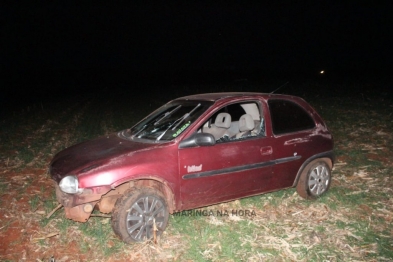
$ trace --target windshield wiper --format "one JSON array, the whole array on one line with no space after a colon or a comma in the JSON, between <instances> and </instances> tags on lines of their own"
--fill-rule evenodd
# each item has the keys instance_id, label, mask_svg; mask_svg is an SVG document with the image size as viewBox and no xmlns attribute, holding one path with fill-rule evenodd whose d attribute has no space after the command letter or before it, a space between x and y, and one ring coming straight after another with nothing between
<instances>
[{"instance_id":1,"label":"windshield wiper","mask_svg":"<svg viewBox=\"0 0 393 262\"><path fill-rule=\"evenodd\" d=\"M148 125L146 123L138 132L137 130L137 134L136 132L132 137L133 139L135 137L145 129Z\"/></svg>"},{"instance_id":2,"label":"windshield wiper","mask_svg":"<svg viewBox=\"0 0 393 262\"><path fill-rule=\"evenodd\" d=\"M161 121L169 116L176 111L182 106L180 105L178 106L169 112L167 112L159 119L154 123L154 127L155 126ZM139 131L132 136L133 138L137 136L139 134L144 130L145 130L146 127L150 125L149 124L145 124Z\"/></svg>"},{"instance_id":3,"label":"windshield wiper","mask_svg":"<svg viewBox=\"0 0 393 262\"><path fill-rule=\"evenodd\" d=\"M179 119L180 121L171 129L174 130L178 127L178 125L181 123L193 113L201 104L199 103L197 106L188 113L186 113L183 117Z\"/></svg>"},{"instance_id":4,"label":"windshield wiper","mask_svg":"<svg viewBox=\"0 0 393 262\"><path fill-rule=\"evenodd\" d=\"M158 142L172 126L175 126L171 129L173 130L177 128L180 123L181 123L193 113L201 104L200 103L195 107L194 107L190 112L185 114L185 115L175 121L170 125L168 127L158 138L157 136L156 142Z\"/></svg>"},{"instance_id":5,"label":"windshield wiper","mask_svg":"<svg viewBox=\"0 0 393 262\"><path fill-rule=\"evenodd\" d=\"M166 112L163 116L154 123L154 126L158 125L160 122L172 114L176 111L182 106L180 105L178 106L171 111L170 112Z\"/></svg>"}]
</instances>

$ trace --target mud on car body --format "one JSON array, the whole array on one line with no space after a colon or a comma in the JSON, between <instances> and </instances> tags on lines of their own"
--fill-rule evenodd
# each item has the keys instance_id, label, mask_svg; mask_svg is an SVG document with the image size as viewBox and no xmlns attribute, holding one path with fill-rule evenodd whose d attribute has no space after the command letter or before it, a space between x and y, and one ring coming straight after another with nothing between
<instances>
[{"instance_id":1,"label":"mud on car body","mask_svg":"<svg viewBox=\"0 0 393 262\"><path fill-rule=\"evenodd\" d=\"M94 209L107 213L112 213L112 229L125 242L143 241L161 234L166 228L170 213L196 208L295 186L299 195L307 199L316 199L329 189L333 164L333 139L326 125L316 111L302 99L294 96L256 93L212 93L188 96L173 100L156 110L131 128L72 146L56 154L49 166L50 173L55 183L57 199L65 208L66 217L81 222L87 221Z\"/></svg>"}]
</instances>

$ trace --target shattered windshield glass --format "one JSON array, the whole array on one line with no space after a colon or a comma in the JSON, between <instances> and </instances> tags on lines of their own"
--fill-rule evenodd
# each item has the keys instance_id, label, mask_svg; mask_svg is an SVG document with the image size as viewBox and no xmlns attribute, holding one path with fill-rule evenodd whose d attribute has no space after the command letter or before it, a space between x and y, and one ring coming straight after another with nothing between
<instances>
[{"instance_id":1,"label":"shattered windshield glass","mask_svg":"<svg viewBox=\"0 0 393 262\"><path fill-rule=\"evenodd\" d=\"M202 101L174 101L163 106L135 126L130 130L128 130L121 135L129 139L138 139L153 140L153 142L165 141L169 141L177 137L184 131L212 105L212 102Z\"/></svg>"}]
</instances>

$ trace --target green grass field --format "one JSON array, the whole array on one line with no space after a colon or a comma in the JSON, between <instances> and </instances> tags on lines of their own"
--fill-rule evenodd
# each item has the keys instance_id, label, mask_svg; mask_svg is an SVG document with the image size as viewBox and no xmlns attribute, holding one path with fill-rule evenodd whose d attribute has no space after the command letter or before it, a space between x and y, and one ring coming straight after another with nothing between
<instances>
[{"instance_id":1,"label":"green grass field","mask_svg":"<svg viewBox=\"0 0 393 262\"><path fill-rule=\"evenodd\" d=\"M333 173L333 181L329 192L316 201L307 201L299 197L294 188L202 208L206 215L190 216L171 215L167 229L157 244L151 242L127 245L118 240L111 229L110 219L95 212L87 223L78 223L66 219L61 208L49 218L45 217L57 206L52 183L46 170L50 160L55 153L75 143L130 127L147 114L169 100L188 93L199 93L188 91L176 91L165 97L160 94L136 97L127 92L106 92L86 94L75 97L71 96L40 104L27 105L11 112L1 121L0 144L0 261L14 261L24 259L31 261L46 261L52 256L59 261L79 260L90 261L302 261L393 261L393 101L384 94L354 94L350 97L329 95L326 89L323 93L297 91L294 86L290 91L305 98L324 118L334 136L336 161ZM250 86L251 91L267 91ZM248 209L252 215L238 213ZM218 91L228 91L228 87L223 86ZM216 214L228 210L228 215Z\"/></svg>"}]
</instances>

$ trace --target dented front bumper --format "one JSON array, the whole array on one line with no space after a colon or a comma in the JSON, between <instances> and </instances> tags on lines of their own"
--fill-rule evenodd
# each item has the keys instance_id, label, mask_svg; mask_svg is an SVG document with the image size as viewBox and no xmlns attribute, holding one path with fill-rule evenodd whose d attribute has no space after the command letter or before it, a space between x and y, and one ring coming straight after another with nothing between
<instances>
[{"instance_id":1,"label":"dented front bumper","mask_svg":"<svg viewBox=\"0 0 393 262\"><path fill-rule=\"evenodd\" d=\"M111 190L111 186L106 186L96 187L93 189L84 189L82 193L76 194L68 194L61 191L59 186L55 183L57 201L63 205L65 210L66 217L75 221L82 222L86 222L90 216L96 204L98 203L102 196Z\"/></svg>"}]
</instances>

